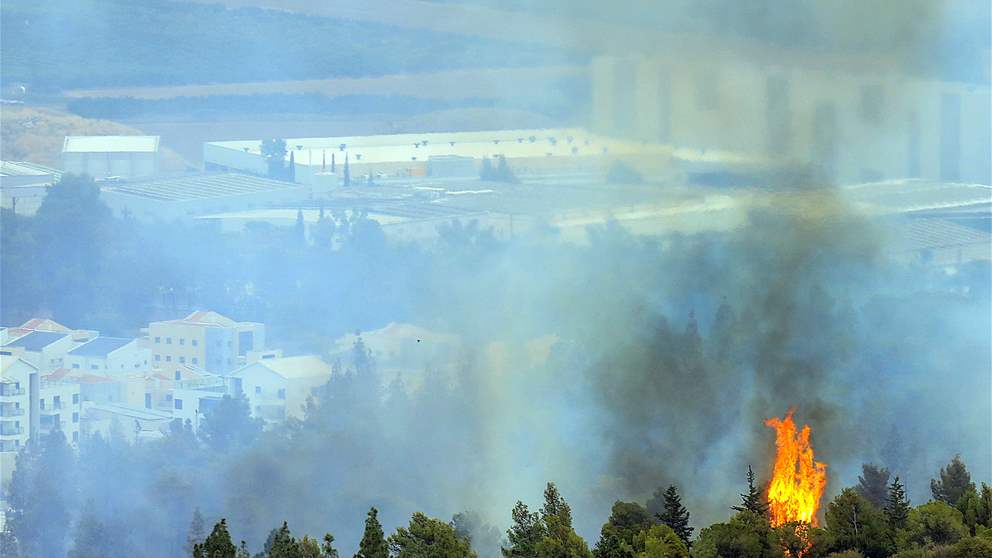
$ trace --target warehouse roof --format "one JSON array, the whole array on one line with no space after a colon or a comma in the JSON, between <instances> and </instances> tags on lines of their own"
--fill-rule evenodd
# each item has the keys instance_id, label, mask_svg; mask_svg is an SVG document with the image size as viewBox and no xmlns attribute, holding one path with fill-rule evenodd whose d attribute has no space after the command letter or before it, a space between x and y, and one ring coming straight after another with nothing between
<instances>
[{"instance_id":1,"label":"warehouse roof","mask_svg":"<svg viewBox=\"0 0 992 558\"><path fill-rule=\"evenodd\" d=\"M55 332L39 331L35 331L8 342L3 346L18 347L23 348L28 351L39 351L48 346L66 337L68 334Z\"/></svg>"},{"instance_id":2,"label":"warehouse roof","mask_svg":"<svg viewBox=\"0 0 992 558\"><path fill-rule=\"evenodd\" d=\"M528 129L461 132L445 132L286 139L287 153L295 152L294 161L297 165L321 166L331 164L331 154L336 155L336 164L342 165L346 154L352 164L390 163L416 161L427 161L432 158L456 156L478 158L502 156L509 158L535 158L553 156L587 156L604 154L633 154L656 153L660 155L670 154L671 150L665 146L624 140L597 135L580 128L559 129ZM260 155L261 139L211 142L207 145Z\"/></svg>"},{"instance_id":3,"label":"warehouse roof","mask_svg":"<svg viewBox=\"0 0 992 558\"><path fill-rule=\"evenodd\" d=\"M914 179L902 179L849 186L844 189L852 201L871 211L882 213L907 213L940 209L945 210L992 204L992 186L977 184L955 183Z\"/></svg>"},{"instance_id":4,"label":"warehouse roof","mask_svg":"<svg viewBox=\"0 0 992 558\"><path fill-rule=\"evenodd\" d=\"M134 152L154 153L159 151L159 136L65 136L63 148L63 153L111 153Z\"/></svg>"},{"instance_id":5,"label":"warehouse roof","mask_svg":"<svg viewBox=\"0 0 992 558\"><path fill-rule=\"evenodd\" d=\"M41 177L48 176L52 176L57 179L61 176L62 172L56 169L35 163L20 161L0 161L0 176L37 176Z\"/></svg>"},{"instance_id":6,"label":"warehouse roof","mask_svg":"<svg viewBox=\"0 0 992 558\"><path fill-rule=\"evenodd\" d=\"M90 357L105 357L111 353L132 342L134 339L127 338L105 337L101 336L96 338L77 347L68 353L75 356Z\"/></svg>"},{"instance_id":7,"label":"warehouse roof","mask_svg":"<svg viewBox=\"0 0 992 558\"><path fill-rule=\"evenodd\" d=\"M166 202L177 202L202 199L229 197L268 191L302 188L300 185L256 176L232 173L199 173L196 174L128 182L110 187L104 187L107 191L150 199Z\"/></svg>"}]
</instances>

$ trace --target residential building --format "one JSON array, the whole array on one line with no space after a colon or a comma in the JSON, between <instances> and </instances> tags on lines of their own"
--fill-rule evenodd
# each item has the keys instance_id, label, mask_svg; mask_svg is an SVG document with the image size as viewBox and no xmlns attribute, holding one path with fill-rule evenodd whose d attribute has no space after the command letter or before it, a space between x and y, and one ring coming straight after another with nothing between
<instances>
[{"instance_id":1,"label":"residential building","mask_svg":"<svg viewBox=\"0 0 992 558\"><path fill-rule=\"evenodd\" d=\"M178 386L172 390L172 413L174 418L181 420L185 425L187 420L194 431L198 431L205 413L209 412L216 405L227 395L227 386L217 377L215 382L211 383L197 382L190 383L180 382Z\"/></svg>"},{"instance_id":2,"label":"residential building","mask_svg":"<svg viewBox=\"0 0 992 558\"><path fill-rule=\"evenodd\" d=\"M68 351L64 358L63 367L101 375L122 378L127 375L146 370L149 366L151 354L146 342L141 339L99 336Z\"/></svg>"},{"instance_id":3,"label":"residential building","mask_svg":"<svg viewBox=\"0 0 992 558\"><path fill-rule=\"evenodd\" d=\"M280 421L290 417L302 418L304 405L315 389L327 383L331 376L332 367L315 355L262 359L245 365L230 374L229 387L232 394L243 394L248 400L253 416L260 417L268 421Z\"/></svg>"},{"instance_id":4,"label":"residential building","mask_svg":"<svg viewBox=\"0 0 992 558\"><path fill-rule=\"evenodd\" d=\"M0 349L0 355L9 356L17 356L32 364L42 372L52 371L62 366L66 354L77 345L69 333L45 331L32 331L26 334L8 341Z\"/></svg>"},{"instance_id":5,"label":"residential building","mask_svg":"<svg viewBox=\"0 0 992 558\"><path fill-rule=\"evenodd\" d=\"M55 430L61 430L70 444L79 444L81 417L83 413L83 402L80 392L80 384L70 378L66 378L59 380L50 380L44 376L40 383L38 402L39 428L39 434L43 436Z\"/></svg>"},{"instance_id":6,"label":"residential building","mask_svg":"<svg viewBox=\"0 0 992 558\"><path fill-rule=\"evenodd\" d=\"M14 356L0 355L0 480L5 487L14 469L16 454L38 430L37 407L39 384L39 373L37 367L25 360Z\"/></svg>"},{"instance_id":7,"label":"residential building","mask_svg":"<svg viewBox=\"0 0 992 558\"><path fill-rule=\"evenodd\" d=\"M67 173L86 175L98 179L112 177L125 179L157 175L159 168L159 136L65 136L62 154L63 171Z\"/></svg>"},{"instance_id":8,"label":"residential building","mask_svg":"<svg viewBox=\"0 0 992 558\"><path fill-rule=\"evenodd\" d=\"M196 311L181 319L153 322L148 327L148 339L152 354L151 366L163 371L167 375L181 369L181 365L188 364L214 374L226 374L246 362L246 356L249 351L261 350L265 345L265 331L264 324L252 322L238 322L212 311Z\"/></svg>"},{"instance_id":9,"label":"residential building","mask_svg":"<svg viewBox=\"0 0 992 558\"><path fill-rule=\"evenodd\" d=\"M43 331L65 333L70 335L75 343L84 342L97 336L98 332L94 330L74 329L69 328L51 319L45 318L32 318L19 326L11 327L7 327L0 329L0 342L5 344L9 341L25 335L34 331Z\"/></svg>"}]
</instances>

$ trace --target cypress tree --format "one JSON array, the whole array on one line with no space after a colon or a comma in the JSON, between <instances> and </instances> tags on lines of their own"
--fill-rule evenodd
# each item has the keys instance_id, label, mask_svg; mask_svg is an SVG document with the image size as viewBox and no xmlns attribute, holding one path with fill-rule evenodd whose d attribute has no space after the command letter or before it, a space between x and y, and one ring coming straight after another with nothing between
<instances>
[{"instance_id":1,"label":"cypress tree","mask_svg":"<svg viewBox=\"0 0 992 558\"><path fill-rule=\"evenodd\" d=\"M368 513L365 523L364 533L360 543L358 552L354 556L354 558L389 558L388 548L381 525L377 517L378 510L373 506Z\"/></svg>"},{"instance_id":2,"label":"cypress tree","mask_svg":"<svg viewBox=\"0 0 992 558\"><path fill-rule=\"evenodd\" d=\"M288 166L286 170L286 177L289 182L295 182L295 161L294 152L291 151Z\"/></svg>"},{"instance_id":3,"label":"cypress tree","mask_svg":"<svg viewBox=\"0 0 992 558\"><path fill-rule=\"evenodd\" d=\"M694 529L689 526L689 519L690 515L688 511L681 503L680 496L676 487L672 485L669 486L664 495L664 507L661 513L658 514L658 518L661 522L670 527L688 548L691 546L690 538Z\"/></svg>"},{"instance_id":4,"label":"cypress tree","mask_svg":"<svg viewBox=\"0 0 992 558\"><path fill-rule=\"evenodd\" d=\"M344 165L343 174L343 187L350 187L350 174L349 159L347 153Z\"/></svg>"},{"instance_id":5,"label":"cypress tree","mask_svg":"<svg viewBox=\"0 0 992 558\"><path fill-rule=\"evenodd\" d=\"M862 471L862 475L858 477L859 482L856 488L859 494L879 508L884 508L886 502L888 481L890 474L888 469L879 467L872 464L863 464Z\"/></svg>"},{"instance_id":6,"label":"cypress tree","mask_svg":"<svg viewBox=\"0 0 992 558\"><path fill-rule=\"evenodd\" d=\"M898 476L896 476L888 488L888 494L884 510L889 526L893 530L904 526L909 514L911 508L910 503L906 497L903 485L901 484Z\"/></svg>"},{"instance_id":7,"label":"cypress tree","mask_svg":"<svg viewBox=\"0 0 992 558\"><path fill-rule=\"evenodd\" d=\"M733 506L732 509L739 512L745 511L749 511L763 517L767 516L768 510L768 506L755 484L755 476L751 466L749 465L747 474L748 492L745 494L740 494L742 501L741 506Z\"/></svg>"}]
</instances>

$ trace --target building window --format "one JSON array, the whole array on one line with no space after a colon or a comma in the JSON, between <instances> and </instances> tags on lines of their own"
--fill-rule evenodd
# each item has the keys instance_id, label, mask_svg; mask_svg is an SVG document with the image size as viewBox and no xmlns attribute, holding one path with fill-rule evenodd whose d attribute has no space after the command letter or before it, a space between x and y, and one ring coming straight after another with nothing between
<instances>
[{"instance_id":1,"label":"building window","mask_svg":"<svg viewBox=\"0 0 992 558\"><path fill-rule=\"evenodd\" d=\"M185 345L185 339L183 338L179 338L179 345Z\"/></svg>"},{"instance_id":2,"label":"building window","mask_svg":"<svg viewBox=\"0 0 992 558\"><path fill-rule=\"evenodd\" d=\"M161 355L159 354L155 354L154 356L154 360L157 362L161 361Z\"/></svg>"},{"instance_id":3,"label":"building window","mask_svg":"<svg viewBox=\"0 0 992 558\"><path fill-rule=\"evenodd\" d=\"M56 409L61 408L61 401L60 396L57 395L53 397L53 408Z\"/></svg>"},{"instance_id":4,"label":"building window","mask_svg":"<svg viewBox=\"0 0 992 558\"><path fill-rule=\"evenodd\" d=\"M44 399L40 399L39 401L40 409L44 410L45 408L45 401Z\"/></svg>"},{"instance_id":5,"label":"building window","mask_svg":"<svg viewBox=\"0 0 992 558\"><path fill-rule=\"evenodd\" d=\"M145 393L144 397L144 401L145 407L150 409L152 406L152 397L150 393Z\"/></svg>"},{"instance_id":6,"label":"building window","mask_svg":"<svg viewBox=\"0 0 992 558\"><path fill-rule=\"evenodd\" d=\"M278 398L284 400L286 397L286 392L285 388L280 388L278 391Z\"/></svg>"},{"instance_id":7,"label":"building window","mask_svg":"<svg viewBox=\"0 0 992 558\"><path fill-rule=\"evenodd\" d=\"M170 362L172 361L172 357L169 355L167 355L166 358L166 362Z\"/></svg>"},{"instance_id":8,"label":"building window","mask_svg":"<svg viewBox=\"0 0 992 558\"><path fill-rule=\"evenodd\" d=\"M78 423L79 421L79 416L78 412L74 412L72 415L72 422L74 423Z\"/></svg>"},{"instance_id":9,"label":"building window","mask_svg":"<svg viewBox=\"0 0 992 558\"><path fill-rule=\"evenodd\" d=\"M80 394L76 393L72 395L72 400L73 404L78 404L79 402L79 395Z\"/></svg>"},{"instance_id":10,"label":"building window","mask_svg":"<svg viewBox=\"0 0 992 558\"><path fill-rule=\"evenodd\" d=\"M257 395L261 395L262 391L262 390L261 386L255 386L255 394Z\"/></svg>"},{"instance_id":11,"label":"building window","mask_svg":"<svg viewBox=\"0 0 992 558\"><path fill-rule=\"evenodd\" d=\"M99 368L98 365L94 364L91 364L90 367L91 370L97 370Z\"/></svg>"},{"instance_id":12,"label":"building window","mask_svg":"<svg viewBox=\"0 0 992 558\"><path fill-rule=\"evenodd\" d=\"M192 357L192 364L198 364L198 358L196 357Z\"/></svg>"},{"instance_id":13,"label":"building window","mask_svg":"<svg viewBox=\"0 0 992 558\"><path fill-rule=\"evenodd\" d=\"M75 369L79 369L80 367L78 363L74 363L73 365L72 363L72 368Z\"/></svg>"},{"instance_id":14,"label":"building window","mask_svg":"<svg viewBox=\"0 0 992 558\"><path fill-rule=\"evenodd\" d=\"M185 363L185 357L183 356L179 356L178 359L180 363Z\"/></svg>"},{"instance_id":15,"label":"building window","mask_svg":"<svg viewBox=\"0 0 992 558\"><path fill-rule=\"evenodd\" d=\"M161 343L161 337L157 336L154 338L154 342L157 344Z\"/></svg>"},{"instance_id":16,"label":"building window","mask_svg":"<svg viewBox=\"0 0 992 558\"><path fill-rule=\"evenodd\" d=\"M181 372L178 370L176 370L174 374L174 379L177 381L181 380Z\"/></svg>"},{"instance_id":17,"label":"building window","mask_svg":"<svg viewBox=\"0 0 992 558\"><path fill-rule=\"evenodd\" d=\"M79 437L79 433L78 431L74 431L72 434L72 439L74 443L78 443Z\"/></svg>"},{"instance_id":18,"label":"building window","mask_svg":"<svg viewBox=\"0 0 992 558\"><path fill-rule=\"evenodd\" d=\"M171 337L167 337L166 340L166 344L172 344L172 339Z\"/></svg>"},{"instance_id":19,"label":"building window","mask_svg":"<svg viewBox=\"0 0 992 558\"><path fill-rule=\"evenodd\" d=\"M198 346L198 340L194 339L190 341L193 347Z\"/></svg>"},{"instance_id":20,"label":"building window","mask_svg":"<svg viewBox=\"0 0 992 558\"><path fill-rule=\"evenodd\" d=\"M182 410L183 408L183 401L180 399L174 399L174 409L178 410Z\"/></svg>"}]
</instances>

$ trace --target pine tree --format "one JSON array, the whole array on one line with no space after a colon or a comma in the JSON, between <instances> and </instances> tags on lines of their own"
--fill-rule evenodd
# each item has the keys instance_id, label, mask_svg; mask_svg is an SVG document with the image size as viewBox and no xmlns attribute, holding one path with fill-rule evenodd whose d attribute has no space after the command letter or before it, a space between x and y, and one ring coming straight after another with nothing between
<instances>
[{"instance_id":1,"label":"pine tree","mask_svg":"<svg viewBox=\"0 0 992 558\"><path fill-rule=\"evenodd\" d=\"M381 525L377 517L379 511L373 506L368 513L365 523L364 533L360 543L358 552L354 556L354 558L389 558L388 548Z\"/></svg>"},{"instance_id":2,"label":"pine tree","mask_svg":"<svg viewBox=\"0 0 992 558\"><path fill-rule=\"evenodd\" d=\"M959 456L955 456L947 466L940 469L939 474L940 479L931 479L931 491L934 499L955 506L960 498L967 493L976 489L975 485L971 480L970 474Z\"/></svg>"},{"instance_id":3,"label":"pine tree","mask_svg":"<svg viewBox=\"0 0 992 558\"><path fill-rule=\"evenodd\" d=\"M211 533L205 540L202 545L196 545L194 548L194 557L198 557L197 550L202 554L198 555L207 558L237 558L237 549L231 539L226 523L226 519L222 518L214 527Z\"/></svg>"},{"instance_id":4,"label":"pine tree","mask_svg":"<svg viewBox=\"0 0 992 558\"><path fill-rule=\"evenodd\" d=\"M761 516L767 516L768 510L768 505L761 493L755 484L755 476L751 466L749 465L747 474L748 492L745 494L740 494L742 501L741 506L733 506L732 509L739 512L745 511L749 511Z\"/></svg>"},{"instance_id":5,"label":"pine tree","mask_svg":"<svg viewBox=\"0 0 992 558\"><path fill-rule=\"evenodd\" d=\"M333 535L329 533L325 533L323 539L322 550L325 558L339 558L339 552L334 548L333 544L335 539Z\"/></svg>"},{"instance_id":6,"label":"pine tree","mask_svg":"<svg viewBox=\"0 0 992 558\"><path fill-rule=\"evenodd\" d=\"M905 494L904 488L897 475L888 488L888 493L884 509L889 527L893 530L904 526L908 517L911 508L910 503Z\"/></svg>"},{"instance_id":7,"label":"pine tree","mask_svg":"<svg viewBox=\"0 0 992 558\"><path fill-rule=\"evenodd\" d=\"M887 490L890 474L888 469L879 467L872 464L863 464L862 469L862 474L859 478L859 482L856 489L859 494L879 508L884 508L887 496Z\"/></svg>"},{"instance_id":8,"label":"pine tree","mask_svg":"<svg viewBox=\"0 0 992 558\"><path fill-rule=\"evenodd\" d=\"M277 530L267 554L267 558L297 558L298 554L297 542L292 535L287 522L284 521L283 525Z\"/></svg>"},{"instance_id":9,"label":"pine tree","mask_svg":"<svg viewBox=\"0 0 992 558\"><path fill-rule=\"evenodd\" d=\"M288 166L286 170L286 179L290 182L295 182L295 159L294 152L291 151Z\"/></svg>"},{"instance_id":10,"label":"pine tree","mask_svg":"<svg viewBox=\"0 0 992 558\"><path fill-rule=\"evenodd\" d=\"M526 505L518 501L512 511L513 524L507 531L507 540L510 546L501 548L502 555L507 558L522 558L535 556L537 545L545 535L545 528L538 513L531 513Z\"/></svg>"},{"instance_id":11,"label":"pine tree","mask_svg":"<svg viewBox=\"0 0 992 558\"><path fill-rule=\"evenodd\" d=\"M186 543L184 548L187 554L192 554L193 549L196 545L204 542L206 536L204 520L198 507L194 509L193 516L188 534Z\"/></svg>"},{"instance_id":12,"label":"pine tree","mask_svg":"<svg viewBox=\"0 0 992 558\"><path fill-rule=\"evenodd\" d=\"M675 485L669 486L664 495L664 507L661 513L658 514L658 519L663 523L671 528L687 547L691 546L691 536L694 529L689 526L689 519L690 515L686 508L682 505L679 493Z\"/></svg>"}]
</instances>

